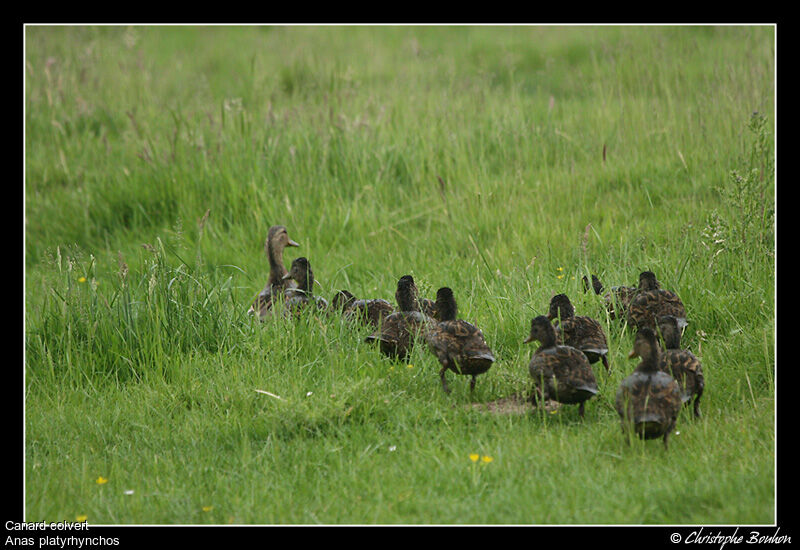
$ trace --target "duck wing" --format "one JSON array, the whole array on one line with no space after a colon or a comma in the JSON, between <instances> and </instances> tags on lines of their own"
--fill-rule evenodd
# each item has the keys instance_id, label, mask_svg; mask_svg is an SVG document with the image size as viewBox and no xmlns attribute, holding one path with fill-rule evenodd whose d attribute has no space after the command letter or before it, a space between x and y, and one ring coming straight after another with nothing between
<instances>
[{"instance_id":1,"label":"duck wing","mask_svg":"<svg viewBox=\"0 0 800 550\"><path fill-rule=\"evenodd\" d=\"M677 318L679 329L687 325L685 308L681 300L674 292L663 289L655 289L638 293L630 305L628 314L630 323L639 328L646 327L656 330L656 319L665 315L671 315Z\"/></svg>"},{"instance_id":2,"label":"duck wing","mask_svg":"<svg viewBox=\"0 0 800 550\"><path fill-rule=\"evenodd\" d=\"M659 365L659 369L671 375L678 383L681 388L683 401L685 402L691 399L694 395L698 395L702 394L704 387L704 378L701 364L698 358L688 350L683 350L673 349L664 351L660 356Z\"/></svg>"},{"instance_id":3,"label":"duck wing","mask_svg":"<svg viewBox=\"0 0 800 550\"><path fill-rule=\"evenodd\" d=\"M583 316L579 316L566 319L556 326L557 332L557 343L563 345L574 347L587 354L598 356L589 358L596 360L600 355L604 355L608 353L608 346L605 334L599 322L589 317Z\"/></svg>"},{"instance_id":4,"label":"duck wing","mask_svg":"<svg viewBox=\"0 0 800 550\"><path fill-rule=\"evenodd\" d=\"M384 319L382 325L364 340L368 342L379 342L382 352L387 355L405 358L410 351L418 334L429 321L428 317L421 313L412 311L408 312L396 312L389 315Z\"/></svg>"},{"instance_id":5,"label":"duck wing","mask_svg":"<svg viewBox=\"0 0 800 550\"><path fill-rule=\"evenodd\" d=\"M443 365L454 370L456 366L461 373L466 374L485 372L495 360L494 356L484 337L482 331L472 324L463 320L455 320L432 323L425 333L425 339L429 347Z\"/></svg>"}]
</instances>

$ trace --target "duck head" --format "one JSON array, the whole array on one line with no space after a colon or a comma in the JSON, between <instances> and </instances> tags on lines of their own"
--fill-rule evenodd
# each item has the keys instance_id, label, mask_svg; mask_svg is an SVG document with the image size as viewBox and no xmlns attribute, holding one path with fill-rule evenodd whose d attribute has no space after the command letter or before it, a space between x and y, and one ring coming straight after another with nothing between
<instances>
[{"instance_id":1,"label":"duck head","mask_svg":"<svg viewBox=\"0 0 800 550\"><path fill-rule=\"evenodd\" d=\"M266 252L271 265L277 264L278 262L282 262L282 257L283 251L287 246L294 247L299 247L300 245L289 237L286 227L281 225L274 225L268 231L268 235L265 244Z\"/></svg>"},{"instance_id":2,"label":"duck head","mask_svg":"<svg viewBox=\"0 0 800 550\"><path fill-rule=\"evenodd\" d=\"M355 296L347 290L341 290L336 293L332 299L331 304L332 309L339 311L343 311L345 310L356 301Z\"/></svg>"},{"instance_id":3,"label":"duck head","mask_svg":"<svg viewBox=\"0 0 800 550\"><path fill-rule=\"evenodd\" d=\"M419 311L419 305L417 299L417 288L411 275L405 275L400 278L398 282L395 297L398 307L398 311Z\"/></svg>"},{"instance_id":4,"label":"duck head","mask_svg":"<svg viewBox=\"0 0 800 550\"><path fill-rule=\"evenodd\" d=\"M451 321L456 320L457 314L457 306L452 289L448 287L442 287L437 291L435 305L436 317L438 321Z\"/></svg>"},{"instance_id":5,"label":"duck head","mask_svg":"<svg viewBox=\"0 0 800 550\"><path fill-rule=\"evenodd\" d=\"M680 347L681 331L679 323L677 318L671 315L660 316L658 320L658 328L664 341L665 347L667 349L679 349Z\"/></svg>"},{"instance_id":6,"label":"duck head","mask_svg":"<svg viewBox=\"0 0 800 550\"><path fill-rule=\"evenodd\" d=\"M297 257L292 263L289 272L283 276L282 280L292 279L296 281L298 285L298 289L303 291L307 294L311 294L313 290L314 276L307 258L303 257Z\"/></svg>"},{"instance_id":7,"label":"duck head","mask_svg":"<svg viewBox=\"0 0 800 550\"><path fill-rule=\"evenodd\" d=\"M643 327L637 331L633 347L627 358L632 359L638 357L642 360L640 367L644 367L647 370L657 370L657 363L659 352L657 337L655 332L651 329L647 327Z\"/></svg>"},{"instance_id":8,"label":"duck head","mask_svg":"<svg viewBox=\"0 0 800 550\"><path fill-rule=\"evenodd\" d=\"M565 319L574 317L575 313L574 308L569 299L565 294L557 294L551 299L547 316L548 320L553 321L551 320Z\"/></svg>"},{"instance_id":9,"label":"duck head","mask_svg":"<svg viewBox=\"0 0 800 550\"><path fill-rule=\"evenodd\" d=\"M652 271L645 271L640 274L639 279L639 290L646 291L660 289L660 283L657 279L655 275Z\"/></svg>"},{"instance_id":10,"label":"duck head","mask_svg":"<svg viewBox=\"0 0 800 550\"><path fill-rule=\"evenodd\" d=\"M524 341L525 344L535 341L539 341L542 347L550 347L555 345L556 337L555 329L546 315L532 318L529 336Z\"/></svg>"}]
</instances>

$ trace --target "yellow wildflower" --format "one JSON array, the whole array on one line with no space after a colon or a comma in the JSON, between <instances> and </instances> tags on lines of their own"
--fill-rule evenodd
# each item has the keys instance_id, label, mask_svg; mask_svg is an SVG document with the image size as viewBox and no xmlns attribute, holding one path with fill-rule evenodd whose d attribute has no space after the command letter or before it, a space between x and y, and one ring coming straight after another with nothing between
<instances>
[{"instance_id":1,"label":"yellow wildflower","mask_svg":"<svg viewBox=\"0 0 800 550\"><path fill-rule=\"evenodd\" d=\"M88 518L88 516L86 515L80 515L76 516L76 521L81 522L85 522Z\"/></svg>"},{"instance_id":2,"label":"yellow wildflower","mask_svg":"<svg viewBox=\"0 0 800 550\"><path fill-rule=\"evenodd\" d=\"M203 506L202 508L203 512L208 512L212 510L213 508L213 506Z\"/></svg>"},{"instance_id":3,"label":"yellow wildflower","mask_svg":"<svg viewBox=\"0 0 800 550\"><path fill-rule=\"evenodd\" d=\"M77 279L77 281L80 283L85 283L87 279L84 277L82 276Z\"/></svg>"},{"instance_id":4,"label":"yellow wildflower","mask_svg":"<svg viewBox=\"0 0 800 550\"><path fill-rule=\"evenodd\" d=\"M489 456L484 456L483 455L482 460L485 463L489 463L493 461L493 458Z\"/></svg>"},{"instance_id":5,"label":"yellow wildflower","mask_svg":"<svg viewBox=\"0 0 800 550\"><path fill-rule=\"evenodd\" d=\"M408 363L407 368L413 368L413 364L409 364Z\"/></svg>"},{"instance_id":6,"label":"yellow wildflower","mask_svg":"<svg viewBox=\"0 0 800 550\"><path fill-rule=\"evenodd\" d=\"M476 462L479 460L480 456L479 454L475 453L471 453L469 456L469 457L472 462Z\"/></svg>"},{"instance_id":7,"label":"yellow wildflower","mask_svg":"<svg viewBox=\"0 0 800 550\"><path fill-rule=\"evenodd\" d=\"M100 476L96 479L96 483L100 485L104 484L108 482L108 479L103 477L104 476Z\"/></svg>"}]
</instances>

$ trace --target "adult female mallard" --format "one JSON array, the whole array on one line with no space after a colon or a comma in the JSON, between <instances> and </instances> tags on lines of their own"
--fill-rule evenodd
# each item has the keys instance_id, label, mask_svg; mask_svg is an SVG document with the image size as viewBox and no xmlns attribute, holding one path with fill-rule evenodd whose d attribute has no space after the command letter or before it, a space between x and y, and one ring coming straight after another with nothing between
<instances>
[{"instance_id":1,"label":"adult female mallard","mask_svg":"<svg viewBox=\"0 0 800 550\"><path fill-rule=\"evenodd\" d=\"M465 320L457 320L457 305L452 290L446 286L437 291L435 306L437 322L429 324L424 337L430 349L436 356L442 366L439 374L443 389L446 393L450 393L445 376L447 369L458 374L471 376L470 391L474 390L477 375L484 373L491 367L495 359L480 329Z\"/></svg>"},{"instance_id":2,"label":"adult female mallard","mask_svg":"<svg viewBox=\"0 0 800 550\"><path fill-rule=\"evenodd\" d=\"M598 386L590 364L585 354L572 346L556 344L556 331L547 316L539 316L532 319L530 332L524 343L539 341L541 346L535 351L529 365L529 372L534 381L534 390L530 398L535 406L540 400L550 399L565 404L579 404L579 415L583 418L585 402L599 393Z\"/></svg>"},{"instance_id":3,"label":"adult female mallard","mask_svg":"<svg viewBox=\"0 0 800 550\"><path fill-rule=\"evenodd\" d=\"M269 264L270 270L268 281L253 303L248 311L249 314L257 314L260 320L266 318L272 308L274 298L282 299L286 289L296 288L296 283L292 280L284 278L287 272L283 262L283 252L286 247L300 247L298 243L289 238L286 227L279 225L270 227L265 244L265 249Z\"/></svg>"},{"instance_id":4,"label":"adult female mallard","mask_svg":"<svg viewBox=\"0 0 800 550\"><path fill-rule=\"evenodd\" d=\"M677 381L682 391L682 397L687 407L694 397L693 412L695 417L700 417L699 402L704 390L704 379L701 362L693 353L686 349L682 349L680 344L681 334L678 321L674 316L667 315L659 318L659 329L664 342L665 348L660 356L659 369L672 375Z\"/></svg>"},{"instance_id":5,"label":"adult female mallard","mask_svg":"<svg viewBox=\"0 0 800 550\"><path fill-rule=\"evenodd\" d=\"M588 316L576 316L574 308L568 297L564 294L557 294L551 299L547 316L549 320L555 322L556 336L556 344L568 345L578 349L586 355L590 363L595 363L600 360L607 371L610 370L607 357L608 349L607 339L602 327L598 321Z\"/></svg>"},{"instance_id":6,"label":"adult female mallard","mask_svg":"<svg viewBox=\"0 0 800 550\"><path fill-rule=\"evenodd\" d=\"M681 329L687 325L686 313L683 303L675 292L662 288L654 273L650 271L640 273L639 288L628 309L628 323L637 328L647 327L655 332L657 319L665 315L670 315L675 317Z\"/></svg>"},{"instance_id":7,"label":"adult female mallard","mask_svg":"<svg viewBox=\"0 0 800 550\"><path fill-rule=\"evenodd\" d=\"M398 282L395 297L397 304L397 311L385 317L380 327L366 337L365 342L378 342L382 353L390 357L405 359L410 352L416 339L432 319L420 311L420 306L417 295L417 289L412 276L404 275Z\"/></svg>"},{"instance_id":8,"label":"adult female mallard","mask_svg":"<svg viewBox=\"0 0 800 550\"><path fill-rule=\"evenodd\" d=\"M623 433L632 431L644 439L663 437L665 450L668 446L668 438L674 427L683 402L678 382L669 374L659 369L660 351L655 332L645 327L638 330L629 358L641 357L641 361L632 374L625 378L620 385L616 394L615 407L620 417Z\"/></svg>"},{"instance_id":9,"label":"adult female mallard","mask_svg":"<svg viewBox=\"0 0 800 550\"><path fill-rule=\"evenodd\" d=\"M323 310L328 308L327 301L321 297L314 296L313 291L314 279L314 275L307 258L303 257L298 257L292 263L290 270L283 278L293 280L297 283L297 287L287 291L285 306L287 313L298 315L301 310L309 305L314 305L318 309Z\"/></svg>"}]
</instances>

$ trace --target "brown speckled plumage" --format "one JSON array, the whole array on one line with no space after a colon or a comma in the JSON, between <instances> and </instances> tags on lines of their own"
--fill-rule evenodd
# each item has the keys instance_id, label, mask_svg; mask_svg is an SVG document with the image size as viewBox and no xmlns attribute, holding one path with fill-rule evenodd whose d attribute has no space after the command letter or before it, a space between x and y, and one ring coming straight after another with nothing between
<instances>
[{"instance_id":1,"label":"brown speckled plumage","mask_svg":"<svg viewBox=\"0 0 800 550\"><path fill-rule=\"evenodd\" d=\"M565 404L579 404L579 415L583 418L585 402L599 393L598 386L590 364L584 353L574 347L556 344L556 331L546 316L538 316L531 321L530 333L525 342L539 341L541 344L534 354L529 364L529 373L534 382L534 388L531 398L535 404L546 399L550 399Z\"/></svg>"},{"instance_id":2,"label":"brown speckled plumage","mask_svg":"<svg viewBox=\"0 0 800 550\"><path fill-rule=\"evenodd\" d=\"M253 303L248 311L249 314L257 314L260 320L270 315L270 311L276 298L283 300L286 290L296 288L296 283L292 280L285 278L287 271L283 263L283 252L286 246L299 247L298 243L289 238L286 227L279 225L270 227L265 244L265 250L270 268L270 273L266 284Z\"/></svg>"},{"instance_id":3,"label":"brown speckled plumage","mask_svg":"<svg viewBox=\"0 0 800 550\"><path fill-rule=\"evenodd\" d=\"M699 402L704 390L704 379L701 362L691 351L681 348L680 344L681 332L676 318L672 316L662 316L659 320L659 328L666 347L660 355L659 369L672 375L681 387L683 401L688 407L693 398L693 411L695 418L700 416Z\"/></svg>"},{"instance_id":4,"label":"brown speckled plumage","mask_svg":"<svg viewBox=\"0 0 800 550\"><path fill-rule=\"evenodd\" d=\"M321 297L314 296L313 292L314 280L314 275L309 262L306 257L299 257L294 260L288 273L284 275L284 279L293 279L297 284L297 288L287 290L284 305L285 313L296 316L300 315L303 309L310 305L314 305L317 309L324 310L328 309L327 301Z\"/></svg>"},{"instance_id":5,"label":"brown speckled plumage","mask_svg":"<svg viewBox=\"0 0 800 550\"><path fill-rule=\"evenodd\" d=\"M419 299L420 305L420 309L422 313L431 318L438 319L438 316L435 302L431 300L426 298Z\"/></svg>"},{"instance_id":6,"label":"brown speckled plumage","mask_svg":"<svg viewBox=\"0 0 800 550\"><path fill-rule=\"evenodd\" d=\"M677 320L680 328L687 326L685 307L677 294L672 291L661 288L660 284L652 272L646 271L641 274L639 288L628 309L628 321L634 328L641 328L646 327L656 331L656 320L662 316L669 315L674 316Z\"/></svg>"},{"instance_id":7,"label":"brown speckled plumage","mask_svg":"<svg viewBox=\"0 0 800 550\"><path fill-rule=\"evenodd\" d=\"M435 305L438 322L430 323L425 333L425 339L430 349L437 358L442 366L439 374L443 389L446 393L450 392L445 375L448 370L458 374L471 376L470 391L474 390L477 375L485 373L496 360L480 329L466 321L457 319L457 306L451 289L447 287L438 289Z\"/></svg>"},{"instance_id":8,"label":"brown speckled plumage","mask_svg":"<svg viewBox=\"0 0 800 550\"><path fill-rule=\"evenodd\" d=\"M371 326L376 329L380 327L385 317L395 312L394 308L387 300L381 299L357 299L353 294L346 290L341 290L336 293L331 302L331 311L343 313L346 317L358 320L363 324Z\"/></svg>"},{"instance_id":9,"label":"brown speckled plumage","mask_svg":"<svg viewBox=\"0 0 800 550\"><path fill-rule=\"evenodd\" d=\"M622 381L616 394L615 407L620 417L623 433L631 430L643 439L663 437L664 447L668 448L668 437L673 430L683 401L678 383L670 374L659 370L660 350L655 334L650 328L642 328L637 333L629 358L641 357L641 362L632 373Z\"/></svg>"},{"instance_id":10,"label":"brown speckled plumage","mask_svg":"<svg viewBox=\"0 0 800 550\"><path fill-rule=\"evenodd\" d=\"M380 327L386 317L394 313L395 309L387 300L381 299L363 299L355 301L349 311L350 315L376 328Z\"/></svg>"},{"instance_id":11,"label":"brown speckled plumage","mask_svg":"<svg viewBox=\"0 0 800 550\"><path fill-rule=\"evenodd\" d=\"M424 330L426 325L433 320L421 312L417 296L417 289L413 279L409 274L400 278L395 295L398 306L395 312L385 317L380 327L366 338L366 342L378 342L381 350L385 355L402 359L406 358L414 345L416 340Z\"/></svg>"},{"instance_id":12,"label":"brown speckled plumage","mask_svg":"<svg viewBox=\"0 0 800 550\"><path fill-rule=\"evenodd\" d=\"M547 318L553 322L556 330L556 344L570 346L578 349L586 355L590 363L601 361L608 372L609 366L607 357L608 349L607 339L602 327L598 321L588 316L576 316L574 308L568 297L564 294L558 294L551 299Z\"/></svg>"}]
</instances>

